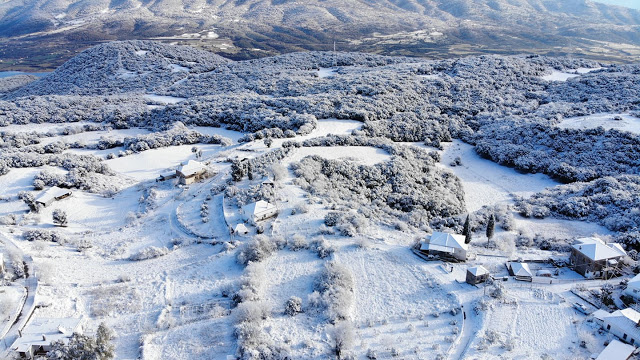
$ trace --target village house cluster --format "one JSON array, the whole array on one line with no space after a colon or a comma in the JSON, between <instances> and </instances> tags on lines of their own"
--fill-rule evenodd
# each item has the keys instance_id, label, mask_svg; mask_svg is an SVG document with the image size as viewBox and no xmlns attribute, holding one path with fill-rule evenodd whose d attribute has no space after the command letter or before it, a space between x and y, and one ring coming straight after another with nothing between
<instances>
[{"instance_id":1,"label":"village house cluster","mask_svg":"<svg viewBox=\"0 0 640 360\"><path fill-rule=\"evenodd\" d=\"M620 293L634 300L640 300L640 273L626 282L623 278L631 272L629 264L633 262L620 244L607 242L597 237L577 238L572 245L569 256L563 259L539 259L531 260L515 259L504 262L507 276L498 273L492 274L476 254L472 253L464 235L436 232L425 237L414 249L414 253L426 261L441 261L445 263L469 263L464 281L470 285L484 287L496 281L506 281L510 278L517 281L531 282L550 285L555 283L586 282L593 280L604 281L614 279L624 280L622 284L626 283L626 288ZM577 311L588 316L605 332L614 336L618 339L610 342L601 354L592 356L592 359L605 360L626 360L636 353L636 348L640 343L640 312L631 307L620 307L616 310L600 309L590 313L587 306L577 303L573 305ZM571 273L580 274L582 281L567 275ZM454 267L445 265L445 269L452 271Z\"/></svg>"}]
</instances>

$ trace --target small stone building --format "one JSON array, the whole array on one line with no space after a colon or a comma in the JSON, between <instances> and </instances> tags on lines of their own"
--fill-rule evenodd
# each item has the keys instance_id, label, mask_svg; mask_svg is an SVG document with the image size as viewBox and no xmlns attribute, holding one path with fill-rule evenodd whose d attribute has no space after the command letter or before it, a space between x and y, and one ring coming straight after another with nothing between
<instances>
[{"instance_id":1,"label":"small stone building","mask_svg":"<svg viewBox=\"0 0 640 360\"><path fill-rule=\"evenodd\" d=\"M482 266L472 267L467 269L466 276L466 282L472 285L474 285L485 282L489 277L489 271Z\"/></svg>"}]
</instances>

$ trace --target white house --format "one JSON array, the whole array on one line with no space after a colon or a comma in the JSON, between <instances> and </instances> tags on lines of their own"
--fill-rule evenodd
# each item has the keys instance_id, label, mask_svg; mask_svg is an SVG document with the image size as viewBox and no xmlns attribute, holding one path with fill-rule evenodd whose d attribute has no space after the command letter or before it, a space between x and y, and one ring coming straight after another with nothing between
<instances>
[{"instance_id":1,"label":"white house","mask_svg":"<svg viewBox=\"0 0 640 360\"><path fill-rule=\"evenodd\" d=\"M188 185L201 180L205 178L207 172L207 168L201 163L193 160L189 160L187 164L183 165L176 171L176 175L180 178L180 184Z\"/></svg>"},{"instance_id":2,"label":"white house","mask_svg":"<svg viewBox=\"0 0 640 360\"><path fill-rule=\"evenodd\" d=\"M244 223L240 223L236 225L236 226L233 230L233 234L242 235L247 235L249 232L248 228L246 227Z\"/></svg>"},{"instance_id":3,"label":"white house","mask_svg":"<svg viewBox=\"0 0 640 360\"><path fill-rule=\"evenodd\" d=\"M627 284L627 286L624 292L625 294L633 297L636 299L640 299L640 274L638 274L630 280Z\"/></svg>"},{"instance_id":4,"label":"white house","mask_svg":"<svg viewBox=\"0 0 640 360\"><path fill-rule=\"evenodd\" d=\"M633 346L625 344L617 340L612 340L609 344L600 354L595 360L626 360L630 358L636 348Z\"/></svg>"},{"instance_id":5,"label":"white house","mask_svg":"<svg viewBox=\"0 0 640 360\"><path fill-rule=\"evenodd\" d=\"M465 261L467 257L468 246L465 242L465 237L461 235L439 232L435 232L428 236L421 245L420 250L428 254L449 257L459 260Z\"/></svg>"},{"instance_id":6,"label":"white house","mask_svg":"<svg viewBox=\"0 0 640 360\"><path fill-rule=\"evenodd\" d=\"M583 238L577 239L576 244L572 245L570 259L570 263L575 271L588 278L599 278L603 277L607 278L617 273L621 265L621 261L627 254L620 244L614 243L606 243L600 239L591 237L592 238Z\"/></svg>"},{"instance_id":7,"label":"white house","mask_svg":"<svg viewBox=\"0 0 640 360\"><path fill-rule=\"evenodd\" d=\"M528 281L532 281L533 274L529 267L528 263L514 262L508 262L508 268L510 275L514 276L517 280Z\"/></svg>"},{"instance_id":8,"label":"white house","mask_svg":"<svg viewBox=\"0 0 640 360\"><path fill-rule=\"evenodd\" d=\"M601 326L606 330L617 337L622 341L632 345L640 343L640 328L638 325L640 321L640 313L631 308L627 308L623 310L617 310L607 315L599 314L598 317L602 317Z\"/></svg>"},{"instance_id":9,"label":"white house","mask_svg":"<svg viewBox=\"0 0 640 360\"><path fill-rule=\"evenodd\" d=\"M260 201L246 205L243 208L244 213L246 218L254 223L260 221L264 220L277 215L278 214L278 210L276 206L264 200L260 200Z\"/></svg>"},{"instance_id":10,"label":"white house","mask_svg":"<svg viewBox=\"0 0 640 360\"><path fill-rule=\"evenodd\" d=\"M57 187L51 187L45 191L41 192L37 198L35 199L35 203L46 207L55 201L64 199L65 198L71 196L72 192L68 189L65 189Z\"/></svg>"},{"instance_id":11,"label":"white house","mask_svg":"<svg viewBox=\"0 0 640 360\"><path fill-rule=\"evenodd\" d=\"M33 359L37 356L44 355L51 350L51 344L59 340L67 342L75 332L82 333L81 318L37 318L32 320L22 331L19 331L19 336L14 342L11 347L20 357L28 359Z\"/></svg>"}]
</instances>

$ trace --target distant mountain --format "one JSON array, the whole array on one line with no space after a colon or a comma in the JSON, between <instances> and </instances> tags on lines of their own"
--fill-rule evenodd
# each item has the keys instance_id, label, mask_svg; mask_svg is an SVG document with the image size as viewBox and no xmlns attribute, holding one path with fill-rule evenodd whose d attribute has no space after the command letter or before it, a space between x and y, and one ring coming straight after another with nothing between
<instances>
[{"instance_id":1,"label":"distant mountain","mask_svg":"<svg viewBox=\"0 0 640 360\"><path fill-rule=\"evenodd\" d=\"M583 0L308 0L304 1L282 0L71 0L10 0L0 5L0 57L6 59L29 58L45 67L57 61L46 55L52 53L61 58L69 58L72 54L60 50L77 50L104 40L127 39L161 39L226 52L231 58L248 58L300 50L330 50L336 40L341 50L356 50L397 55L448 56L481 53L539 52L554 55L573 53L604 59L640 55L640 11ZM630 44L622 49L612 43Z\"/></svg>"},{"instance_id":2,"label":"distant mountain","mask_svg":"<svg viewBox=\"0 0 640 360\"><path fill-rule=\"evenodd\" d=\"M614 5L626 7L634 9L640 9L640 3L636 0L594 0L597 2L612 5Z\"/></svg>"}]
</instances>

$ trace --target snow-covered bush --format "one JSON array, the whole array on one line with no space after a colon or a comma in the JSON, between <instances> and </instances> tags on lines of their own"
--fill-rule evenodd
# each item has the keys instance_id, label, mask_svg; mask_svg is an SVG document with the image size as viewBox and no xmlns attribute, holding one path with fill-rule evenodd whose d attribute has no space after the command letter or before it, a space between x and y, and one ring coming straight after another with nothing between
<instances>
[{"instance_id":1,"label":"snow-covered bush","mask_svg":"<svg viewBox=\"0 0 640 360\"><path fill-rule=\"evenodd\" d=\"M340 359L344 358L350 349L354 347L356 339L355 334L352 323L348 321L341 321L333 327L331 334L331 339L333 340L334 352L337 358Z\"/></svg>"},{"instance_id":2,"label":"snow-covered bush","mask_svg":"<svg viewBox=\"0 0 640 360\"><path fill-rule=\"evenodd\" d=\"M302 299L298 297L293 296L287 300L285 304L285 308L284 310L285 314L289 315L290 316L294 316L299 313L302 312Z\"/></svg>"},{"instance_id":3,"label":"snow-covered bush","mask_svg":"<svg viewBox=\"0 0 640 360\"><path fill-rule=\"evenodd\" d=\"M166 247L160 247L150 246L145 248L134 254L129 257L130 260L137 261L146 260L160 257L165 255L169 253L169 249Z\"/></svg>"},{"instance_id":4,"label":"snow-covered bush","mask_svg":"<svg viewBox=\"0 0 640 360\"><path fill-rule=\"evenodd\" d=\"M64 236L57 232L53 231L44 230L38 229L34 229L32 230L28 230L23 233L24 240L31 241L56 242L57 243L64 244L68 243L68 239Z\"/></svg>"},{"instance_id":5,"label":"snow-covered bush","mask_svg":"<svg viewBox=\"0 0 640 360\"><path fill-rule=\"evenodd\" d=\"M349 319L354 301L354 281L351 272L344 266L336 262L328 262L325 266L320 276L315 285L315 290L319 292L326 307L326 312L329 319L333 322Z\"/></svg>"},{"instance_id":6,"label":"snow-covered bush","mask_svg":"<svg viewBox=\"0 0 640 360\"><path fill-rule=\"evenodd\" d=\"M246 265L250 262L258 262L268 257L277 250L277 246L275 242L267 237L263 235L258 235L248 242L239 252L237 256L237 260L241 265Z\"/></svg>"},{"instance_id":7,"label":"snow-covered bush","mask_svg":"<svg viewBox=\"0 0 640 360\"><path fill-rule=\"evenodd\" d=\"M314 250L321 259L327 258L331 256L335 251L335 249L327 240L323 239L320 239L313 242L309 245L310 249Z\"/></svg>"},{"instance_id":8,"label":"snow-covered bush","mask_svg":"<svg viewBox=\"0 0 640 360\"><path fill-rule=\"evenodd\" d=\"M299 234L294 234L288 243L288 248L293 251L298 251L304 249L308 249L309 245L305 237Z\"/></svg>"},{"instance_id":9,"label":"snow-covered bush","mask_svg":"<svg viewBox=\"0 0 640 360\"><path fill-rule=\"evenodd\" d=\"M54 224L58 226L67 226L68 222L68 218L66 212L60 209L56 209L52 212L52 216Z\"/></svg>"},{"instance_id":10,"label":"snow-covered bush","mask_svg":"<svg viewBox=\"0 0 640 360\"><path fill-rule=\"evenodd\" d=\"M368 349L366 355L367 359L373 360L378 359L378 356L376 351L372 349Z\"/></svg>"}]
</instances>

